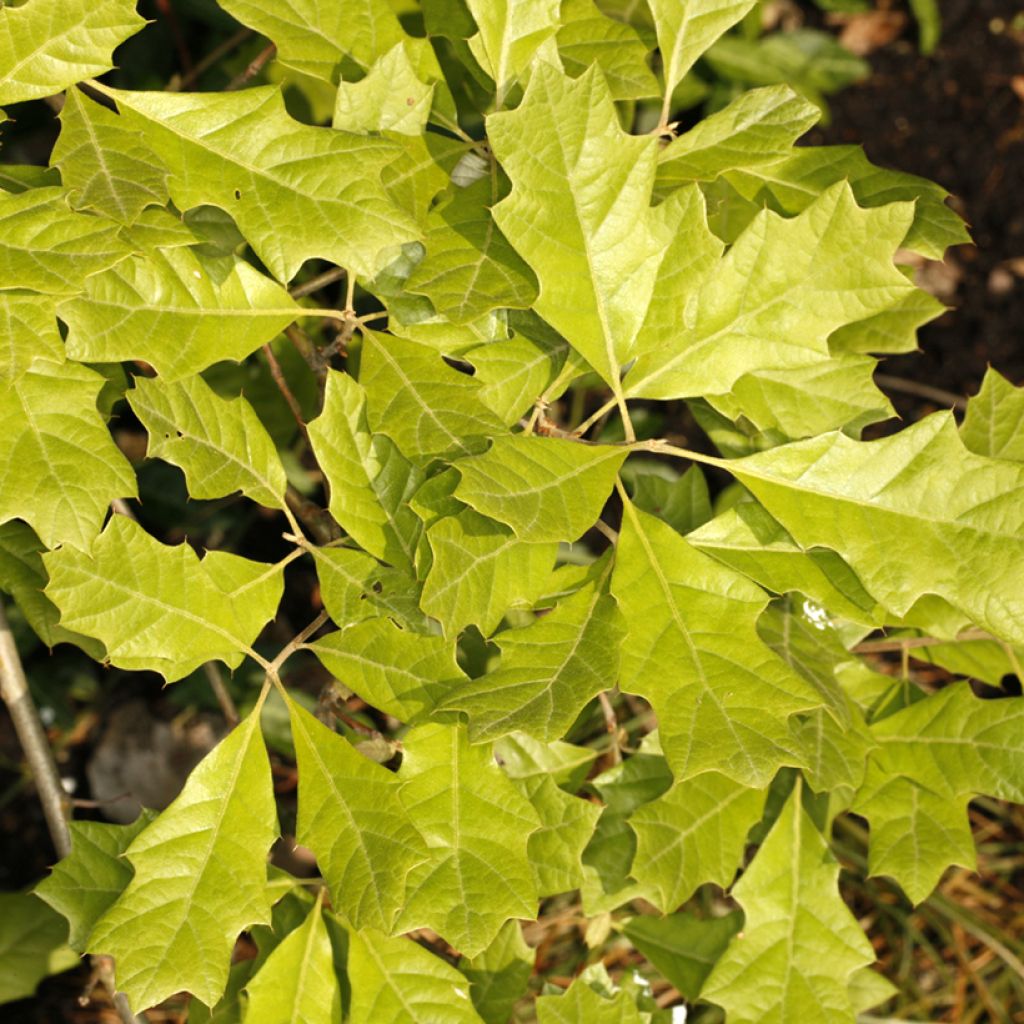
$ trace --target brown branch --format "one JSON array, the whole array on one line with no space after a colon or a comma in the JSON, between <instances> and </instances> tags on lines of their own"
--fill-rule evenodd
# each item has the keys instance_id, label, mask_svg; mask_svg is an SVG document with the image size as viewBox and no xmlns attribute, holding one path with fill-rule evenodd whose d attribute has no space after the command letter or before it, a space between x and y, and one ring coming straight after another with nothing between
<instances>
[{"instance_id":1,"label":"brown branch","mask_svg":"<svg viewBox=\"0 0 1024 1024\"><path fill-rule=\"evenodd\" d=\"M219 668L215 662L209 660L203 664L203 668L229 728L236 726L240 720L239 714L232 698L221 676Z\"/></svg>"},{"instance_id":2,"label":"brown branch","mask_svg":"<svg viewBox=\"0 0 1024 1024\"><path fill-rule=\"evenodd\" d=\"M58 857L62 859L71 853L71 838L67 821L68 801L61 782L57 766L36 707L32 699L3 605L0 600L0 694L8 709L25 756L33 775L49 832Z\"/></svg>"},{"instance_id":3,"label":"brown branch","mask_svg":"<svg viewBox=\"0 0 1024 1024\"><path fill-rule=\"evenodd\" d=\"M967 407L966 399L949 391L899 377L881 373L876 373L874 377L876 383L884 388L932 401L944 406L949 406L961 412L965 411Z\"/></svg>"},{"instance_id":4,"label":"brown branch","mask_svg":"<svg viewBox=\"0 0 1024 1024\"><path fill-rule=\"evenodd\" d=\"M196 82L201 75L247 39L253 34L253 29L243 28L216 47L196 63L192 68L179 78L172 78L165 91L172 92L184 91Z\"/></svg>"},{"instance_id":5,"label":"brown branch","mask_svg":"<svg viewBox=\"0 0 1024 1024\"><path fill-rule=\"evenodd\" d=\"M932 637L910 637L899 639L867 641L858 644L851 648L851 653L858 654L900 652L912 649L943 645L960 642L983 641L993 641L997 639L984 630L975 629L965 631L954 639L947 639Z\"/></svg>"},{"instance_id":6,"label":"brown branch","mask_svg":"<svg viewBox=\"0 0 1024 1024\"><path fill-rule=\"evenodd\" d=\"M318 545L326 545L343 537L342 531L329 512L303 496L289 484L285 495L288 506L294 514L309 531Z\"/></svg>"},{"instance_id":7,"label":"brown branch","mask_svg":"<svg viewBox=\"0 0 1024 1024\"><path fill-rule=\"evenodd\" d=\"M275 44L270 44L238 75L228 83L224 91L234 91L241 88L258 75L263 68L274 56L276 52Z\"/></svg>"},{"instance_id":8,"label":"brown branch","mask_svg":"<svg viewBox=\"0 0 1024 1024\"><path fill-rule=\"evenodd\" d=\"M279 390L285 399L304 437L309 441L307 428L303 418L301 407L295 398L288 385L281 368L268 342L261 347L267 359L272 376Z\"/></svg>"},{"instance_id":9,"label":"brown branch","mask_svg":"<svg viewBox=\"0 0 1024 1024\"><path fill-rule=\"evenodd\" d=\"M339 267L335 267L316 276L308 281L289 290L289 294L296 299L307 296L346 276L346 269Z\"/></svg>"}]
</instances>

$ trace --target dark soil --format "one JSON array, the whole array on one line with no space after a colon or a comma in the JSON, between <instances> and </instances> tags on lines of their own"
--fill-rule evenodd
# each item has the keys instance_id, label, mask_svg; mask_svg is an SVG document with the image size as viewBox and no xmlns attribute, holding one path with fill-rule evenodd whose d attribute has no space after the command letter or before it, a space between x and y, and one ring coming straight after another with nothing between
<instances>
[{"instance_id":1,"label":"dark soil","mask_svg":"<svg viewBox=\"0 0 1024 1024\"><path fill-rule=\"evenodd\" d=\"M873 70L869 79L831 98L832 124L812 137L815 142L862 143L872 162L934 179L954 194L953 204L970 224L976 246L961 246L951 252L949 261L963 276L951 301L955 309L920 332L921 353L887 360L884 372L917 380L964 396L976 392L989 363L1017 384L1024 383L1024 262L1010 263L1024 259L1024 3L1019 0L940 0L943 23L942 42L929 58L918 54L913 24L904 37L868 56Z\"/></svg>"}]
</instances>

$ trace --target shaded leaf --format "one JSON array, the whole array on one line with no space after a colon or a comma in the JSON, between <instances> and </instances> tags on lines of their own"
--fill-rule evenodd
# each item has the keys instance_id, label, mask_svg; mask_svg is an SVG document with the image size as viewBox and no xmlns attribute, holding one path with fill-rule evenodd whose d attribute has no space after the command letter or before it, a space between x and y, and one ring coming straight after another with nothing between
<instances>
[{"instance_id":1,"label":"shaded leaf","mask_svg":"<svg viewBox=\"0 0 1024 1024\"><path fill-rule=\"evenodd\" d=\"M144 810L133 824L121 825L90 821L73 821L69 823L72 843L71 853L55 865L50 874L36 886L34 893L67 919L69 926L68 943L77 950L84 951L91 933L99 920L121 895L133 877L133 868L123 855L132 842L155 818L155 813Z\"/></svg>"},{"instance_id":2,"label":"shaded leaf","mask_svg":"<svg viewBox=\"0 0 1024 1024\"><path fill-rule=\"evenodd\" d=\"M695 1001L700 993L704 981L732 938L742 928L742 915L736 910L722 917L701 920L688 913L671 914L664 917L636 916L625 923L623 933L640 953L688 1000Z\"/></svg>"},{"instance_id":3,"label":"shaded leaf","mask_svg":"<svg viewBox=\"0 0 1024 1024\"><path fill-rule=\"evenodd\" d=\"M39 982L44 978L80 965L79 956L66 944L67 924L60 914L46 906L35 893L0 893L0 1004L32 996Z\"/></svg>"},{"instance_id":4,"label":"shaded leaf","mask_svg":"<svg viewBox=\"0 0 1024 1024\"><path fill-rule=\"evenodd\" d=\"M422 473L405 459L388 437L370 433L363 389L349 375L328 370L323 412L309 424L309 435L315 453L330 486L330 510L336 521L367 551L386 562L411 571L422 524L408 503L424 479Z\"/></svg>"},{"instance_id":5,"label":"shaded leaf","mask_svg":"<svg viewBox=\"0 0 1024 1024\"><path fill-rule=\"evenodd\" d=\"M526 993L534 962L534 952L525 942L518 921L509 921L502 928L495 940L480 954L472 959L460 961L460 969L470 983L470 997L480 1016L488 1024L507 1024L516 1001Z\"/></svg>"},{"instance_id":6,"label":"shaded leaf","mask_svg":"<svg viewBox=\"0 0 1024 1024\"><path fill-rule=\"evenodd\" d=\"M647 64L648 47L634 27L609 17L591 0L561 0L560 25L555 39L564 70L575 78L596 63L604 75L613 99L619 100L640 99L659 95L660 86Z\"/></svg>"},{"instance_id":7,"label":"shaded leaf","mask_svg":"<svg viewBox=\"0 0 1024 1024\"><path fill-rule=\"evenodd\" d=\"M546 995L539 997L536 1003L538 1024L642 1024L642 1018L634 1000L627 991L619 991L608 997L600 994L588 985L584 979L578 977L562 996Z\"/></svg>"},{"instance_id":8,"label":"shaded leaf","mask_svg":"<svg viewBox=\"0 0 1024 1024\"><path fill-rule=\"evenodd\" d=\"M430 212L424 244L426 255L417 265L406 283L407 290L428 297L437 313L457 324L469 323L497 308L526 308L533 302L537 294L536 277L497 228L490 209L498 199L492 179L487 177L464 188L455 187L449 199Z\"/></svg>"}]
</instances>

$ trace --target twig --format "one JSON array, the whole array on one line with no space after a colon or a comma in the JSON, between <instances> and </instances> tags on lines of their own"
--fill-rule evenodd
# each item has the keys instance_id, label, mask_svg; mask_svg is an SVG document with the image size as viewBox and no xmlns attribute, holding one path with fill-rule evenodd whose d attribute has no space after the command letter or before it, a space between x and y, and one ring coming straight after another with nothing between
<instances>
[{"instance_id":1,"label":"twig","mask_svg":"<svg viewBox=\"0 0 1024 1024\"><path fill-rule=\"evenodd\" d=\"M302 410L289 387L279 364L268 342L261 347L267 359L270 370L275 383L286 401L304 437L309 441L307 428L303 419Z\"/></svg>"},{"instance_id":2,"label":"twig","mask_svg":"<svg viewBox=\"0 0 1024 1024\"><path fill-rule=\"evenodd\" d=\"M204 73L253 34L253 29L243 28L216 47L196 63L189 71L179 78L173 79L168 85L165 91L172 92L183 91L192 85Z\"/></svg>"},{"instance_id":3,"label":"twig","mask_svg":"<svg viewBox=\"0 0 1024 1024\"><path fill-rule=\"evenodd\" d=\"M984 630L976 629L971 629L963 632L954 639L946 639L934 637L909 637L900 639L867 641L858 644L851 648L851 653L859 654L895 652L902 652L906 650L962 642L993 640L997 639Z\"/></svg>"},{"instance_id":4,"label":"twig","mask_svg":"<svg viewBox=\"0 0 1024 1024\"><path fill-rule=\"evenodd\" d=\"M607 731L612 739L611 750L612 763L618 764L621 760L621 752L618 741L618 722L615 711L608 696L606 691L602 691L597 695L601 706Z\"/></svg>"},{"instance_id":5,"label":"twig","mask_svg":"<svg viewBox=\"0 0 1024 1024\"><path fill-rule=\"evenodd\" d=\"M37 710L33 702L2 602L0 600L0 692L9 712L27 761L32 772L48 829L58 857L62 859L71 853L71 839L66 816L68 804L56 764Z\"/></svg>"},{"instance_id":6,"label":"twig","mask_svg":"<svg viewBox=\"0 0 1024 1024\"><path fill-rule=\"evenodd\" d=\"M124 499L119 498L111 499L110 506L112 512L123 516L137 523L137 517L132 509Z\"/></svg>"},{"instance_id":7,"label":"twig","mask_svg":"<svg viewBox=\"0 0 1024 1024\"><path fill-rule=\"evenodd\" d=\"M228 83L224 91L234 91L241 88L258 75L263 68L274 56L276 52L275 44L270 44L238 75Z\"/></svg>"},{"instance_id":8,"label":"twig","mask_svg":"<svg viewBox=\"0 0 1024 1024\"><path fill-rule=\"evenodd\" d=\"M307 296L346 276L346 269L339 267L335 267L316 276L308 281L289 290L289 294L296 299Z\"/></svg>"},{"instance_id":9,"label":"twig","mask_svg":"<svg viewBox=\"0 0 1024 1024\"><path fill-rule=\"evenodd\" d=\"M341 538L342 531L329 512L303 496L289 484L285 497L288 505L294 514L306 527L319 545L329 544Z\"/></svg>"},{"instance_id":10,"label":"twig","mask_svg":"<svg viewBox=\"0 0 1024 1024\"><path fill-rule=\"evenodd\" d=\"M602 520L598 519L594 524L594 528L598 530L612 545L618 544L619 535L615 530Z\"/></svg>"},{"instance_id":11,"label":"twig","mask_svg":"<svg viewBox=\"0 0 1024 1024\"><path fill-rule=\"evenodd\" d=\"M943 405L947 405L961 412L965 411L967 407L966 399L947 390L899 377L881 373L876 373L874 377L876 383L885 388L933 401Z\"/></svg>"},{"instance_id":12,"label":"twig","mask_svg":"<svg viewBox=\"0 0 1024 1024\"><path fill-rule=\"evenodd\" d=\"M236 706L221 676L219 668L214 661L208 661L203 664L203 668L229 728L233 728L240 720Z\"/></svg>"}]
</instances>

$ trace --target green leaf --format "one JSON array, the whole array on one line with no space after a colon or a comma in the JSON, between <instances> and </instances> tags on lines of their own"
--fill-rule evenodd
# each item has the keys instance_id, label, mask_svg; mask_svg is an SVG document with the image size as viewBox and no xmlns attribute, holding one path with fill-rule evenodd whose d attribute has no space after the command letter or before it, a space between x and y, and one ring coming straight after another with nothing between
<instances>
[{"instance_id":1,"label":"green leaf","mask_svg":"<svg viewBox=\"0 0 1024 1024\"><path fill-rule=\"evenodd\" d=\"M193 771L177 799L135 838L124 855L135 870L128 887L99 921L90 938L88 950L115 957L117 986L137 1010L152 1006L186 987L208 1006L218 1002L227 982L232 950L239 933L254 924L270 923L270 903L266 881L266 858L278 831L269 762L260 734L258 709L213 749ZM151 935L155 941L140 942L140 935Z\"/></svg>"},{"instance_id":2,"label":"green leaf","mask_svg":"<svg viewBox=\"0 0 1024 1024\"><path fill-rule=\"evenodd\" d=\"M508 524L521 539L535 541L575 541L593 526L611 492L618 472L628 453L626 448L583 444L565 439L523 435L497 436L486 453L455 463L462 478L455 495L480 513Z\"/></svg>"},{"instance_id":3,"label":"green leaf","mask_svg":"<svg viewBox=\"0 0 1024 1024\"><path fill-rule=\"evenodd\" d=\"M942 30L941 14L936 0L910 0L910 7L919 24L919 47L922 54L927 55L931 54L940 41Z\"/></svg>"},{"instance_id":4,"label":"green leaf","mask_svg":"<svg viewBox=\"0 0 1024 1024\"><path fill-rule=\"evenodd\" d=\"M780 162L728 172L727 179L745 198L757 200L759 205L767 198L789 216L804 210L821 194L837 182L847 181L859 205L871 208L899 202L914 202L914 219L901 245L928 258L941 260L947 247L970 242L963 220L946 203L947 191L940 186L916 176L877 167L868 160L859 146L795 147L790 155Z\"/></svg>"},{"instance_id":5,"label":"green leaf","mask_svg":"<svg viewBox=\"0 0 1024 1024\"><path fill-rule=\"evenodd\" d=\"M47 168L34 165L2 164L0 168L0 189L12 193L19 193L32 189L62 184L59 172L56 168ZM4 113L0 110L0 124Z\"/></svg>"},{"instance_id":6,"label":"green leaf","mask_svg":"<svg viewBox=\"0 0 1024 1024\"><path fill-rule=\"evenodd\" d=\"M409 505L410 498L423 482L423 474L406 460L388 437L371 434L368 423L365 394L361 386L346 374L329 370L322 414L309 424L309 434L313 449L330 485L330 511L338 523L367 551L389 564L407 570L412 569L422 524Z\"/></svg>"},{"instance_id":7,"label":"green leaf","mask_svg":"<svg viewBox=\"0 0 1024 1024\"><path fill-rule=\"evenodd\" d=\"M591 0L561 0L560 26L555 39L564 70L572 77L579 77L595 62L605 76L613 100L641 99L660 95L659 83L647 64L648 46L633 27L609 17Z\"/></svg>"},{"instance_id":8,"label":"green leaf","mask_svg":"<svg viewBox=\"0 0 1024 1024\"><path fill-rule=\"evenodd\" d=\"M24 289L55 295L76 294L89 276L110 267L127 256L130 250L118 236L118 226L107 219L77 213L68 207L65 195L60 188L42 187L16 194L0 193L0 286L3 290ZM0 14L13 9L0 7Z\"/></svg>"},{"instance_id":9,"label":"green leaf","mask_svg":"<svg viewBox=\"0 0 1024 1024\"><path fill-rule=\"evenodd\" d=\"M470 349L464 354L476 370L475 378L483 383L479 396L486 406L494 411L505 424L512 425L528 410L553 381L565 363L568 347L564 341L542 337L533 338L518 333L514 338L492 342Z\"/></svg>"},{"instance_id":10,"label":"green leaf","mask_svg":"<svg viewBox=\"0 0 1024 1024\"><path fill-rule=\"evenodd\" d=\"M524 733L515 733L498 740L494 747L497 758L510 778L522 780L548 775L556 785L563 786L572 792L578 789L599 753L595 748L578 746L560 741L544 743Z\"/></svg>"},{"instance_id":11,"label":"green leaf","mask_svg":"<svg viewBox=\"0 0 1024 1024\"><path fill-rule=\"evenodd\" d=\"M361 77L358 72L367 73L375 62L400 42L406 47L420 78L442 78L428 40L409 38L403 30L392 4L378 0L358 0L343 7L322 4L315 0L293 0L284 6L272 0L223 0L220 6L239 21L272 40L277 45L277 59L284 65L335 86L343 75L349 79Z\"/></svg>"},{"instance_id":12,"label":"green leaf","mask_svg":"<svg viewBox=\"0 0 1024 1024\"><path fill-rule=\"evenodd\" d=\"M1018 724L1024 712L1024 697L985 701L974 696L967 682L958 682L872 725L871 730L880 748L873 756L887 776L906 776L937 794L951 799L966 794L984 794L1018 803L1024 802L1024 762L1021 758L1024 735Z\"/></svg>"},{"instance_id":13,"label":"green leaf","mask_svg":"<svg viewBox=\"0 0 1024 1024\"><path fill-rule=\"evenodd\" d=\"M795 141L820 119L820 109L796 94L788 85L776 85L745 92L720 111L711 115L670 142L659 154L656 188L664 193L694 181L711 181L728 170L778 161L789 155Z\"/></svg>"},{"instance_id":14,"label":"green leaf","mask_svg":"<svg viewBox=\"0 0 1024 1024\"><path fill-rule=\"evenodd\" d=\"M161 458L183 469L191 497L202 499L219 498L238 491L269 508L284 508L287 479L274 443L244 396L229 401L217 395L201 377L193 376L171 384L163 378L151 379L137 377L128 398L132 408L148 432L147 456Z\"/></svg>"},{"instance_id":15,"label":"green leaf","mask_svg":"<svg viewBox=\"0 0 1024 1024\"><path fill-rule=\"evenodd\" d=\"M76 644L97 660L102 660L104 653L103 646L96 641L66 629L58 624L60 612L42 592L49 580L40 554L46 549L31 528L22 522L15 520L0 525L0 589L11 595L28 623L45 645L52 648L58 643L67 642Z\"/></svg>"},{"instance_id":16,"label":"green leaf","mask_svg":"<svg viewBox=\"0 0 1024 1024\"><path fill-rule=\"evenodd\" d=\"M175 247L132 256L106 271L92 275L84 284L84 293L61 302L57 313L69 326L67 355L80 361L107 362L141 359L151 364L164 377L173 381L197 373L223 359L241 360L278 334L302 312L282 287L239 259L226 265L220 260L207 260L193 248Z\"/></svg>"},{"instance_id":17,"label":"green leaf","mask_svg":"<svg viewBox=\"0 0 1024 1024\"><path fill-rule=\"evenodd\" d=\"M649 207L658 147L655 137L634 137L621 130L611 96L601 72L593 68L576 81L543 64L536 68L522 104L514 111L492 115L487 122L489 141L513 185L511 194L494 207L493 214L500 229L537 275L540 291L534 310L569 341L611 386L618 387L620 366L628 359L649 302L661 257L671 237L663 213Z\"/></svg>"},{"instance_id":18,"label":"green leaf","mask_svg":"<svg viewBox=\"0 0 1024 1024\"><path fill-rule=\"evenodd\" d=\"M699 995L704 982L715 963L724 952L729 942L742 926L742 915L735 911L722 917L702 920L687 913L671 914L665 917L637 916L626 922L622 932L640 953L688 1000L695 1001Z\"/></svg>"},{"instance_id":19,"label":"green leaf","mask_svg":"<svg viewBox=\"0 0 1024 1024\"><path fill-rule=\"evenodd\" d=\"M431 858L413 870L408 880L408 899L396 927L404 931L428 926L468 957L474 957L488 947L508 918L534 918L537 911L536 886L527 854L527 838L541 824L535 811L495 763L488 745L471 746L463 727L432 724L415 727L406 735L400 773L402 802L426 840Z\"/></svg>"},{"instance_id":20,"label":"green leaf","mask_svg":"<svg viewBox=\"0 0 1024 1024\"><path fill-rule=\"evenodd\" d=\"M165 206L168 200L166 174L139 132L125 128L122 119L108 109L89 99L78 88L69 88L60 114L61 132L51 155L51 164L60 168L61 178L68 191L69 202L75 209L89 209L128 225L136 221L144 208L150 205Z\"/></svg>"},{"instance_id":21,"label":"green leaf","mask_svg":"<svg viewBox=\"0 0 1024 1024\"><path fill-rule=\"evenodd\" d=\"M561 996L546 995L539 997L536 1003L538 1024L642 1024L643 1020L632 997L625 991L619 991L609 997L600 994L588 985L581 977L574 981L566 992Z\"/></svg>"},{"instance_id":22,"label":"green leaf","mask_svg":"<svg viewBox=\"0 0 1024 1024\"><path fill-rule=\"evenodd\" d=\"M701 993L702 998L723 1006L731 1024L816 1020L853 1024L855 1019L848 988L853 972L875 959L870 945L839 895L837 885L839 867L810 817L801 809L799 787L789 799L751 865L732 891L747 916L741 937L737 936L716 964Z\"/></svg>"},{"instance_id":23,"label":"green leaf","mask_svg":"<svg viewBox=\"0 0 1024 1024\"><path fill-rule=\"evenodd\" d=\"M407 881L413 868L429 856L423 838L400 801L399 780L391 773L356 751L346 740L327 728L291 700L289 709L299 768L300 786L297 839L313 851L332 893L334 909L355 927L369 927L390 931L405 902Z\"/></svg>"},{"instance_id":24,"label":"green leaf","mask_svg":"<svg viewBox=\"0 0 1024 1024\"><path fill-rule=\"evenodd\" d=\"M42 556L51 579L45 593L61 611L61 624L103 641L111 663L125 669L157 671L170 681L185 677L207 660L219 659L235 669L266 623L274 617L283 589L283 566L254 562L226 552L208 552L202 562L188 544L164 546L129 518L115 514L87 553L67 546Z\"/></svg>"},{"instance_id":25,"label":"green leaf","mask_svg":"<svg viewBox=\"0 0 1024 1024\"><path fill-rule=\"evenodd\" d=\"M133 868L123 856L130 844L155 818L155 813L144 810L133 824L120 825L89 821L73 821L69 823L72 843L71 853L55 865L49 876L37 885L34 893L67 919L69 926L68 943L77 950L84 951L91 933L99 920L121 895L133 877Z\"/></svg>"},{"instance_id":26,"label":"green leaf","mask_svg":"<svg viewBox=\"0 0 1024 1024\"><path fill-rule=\"evenodd\" d=\"M379 131L389 131L415 137L425 131L435 87L420 80L404 45L397 42L393 48L374 62L364 78L357 82L340 82L332 121L334 128L361 134Z\"/></svg>"},{"instance_id":27,"label":"green leaf","mask_svg":"<svg viewBox=\"0 0 1024 1024\"><path fill-rule=\"evenodd\" d=\"M290 932L274 950L246 986L249 997L245 1020L255 1022L285 1021L308 1024L340 1024L342 1017L340 987L335 973L331 943L318 901L302 925Z\"/></svg>"},{"instance_id":28,"label":"green leaf","mask_svg":"<svg viewBox=\"0 0 1024 1024\"><path fill-rule=\"evenodd\" d=\"M533 273L509 244L491 217L491 208L498 199L494 180L489 176L463 188L455 187L449 199L430 212L424 244L427 253L406 282L406 290L428 297L437 313L457 324L469 323L498 308L525 308L530 306L537 294L536 280Z\"/></svg>"},{"instance_id":29,"label":"green leaf","mask_svg":"<svg viewBox=\"0 0 1024 1024\"><path fill-rule=\"evenodd\" d=\"M562 738L588 701L601 691L614 687L618 677L619 647L623 630L615 600L607 592L604 577L591 583L524 628L502 632L493 639L501 653L500 666L482 676L459 685L443 699L442 707L460 710L468 714L470 739L477 742L521 731L547 742Z\"/></svg>"},{"instance_id":30,"label":"green leaf","mask_svg":"<svg viewBox=\"0 0 1024 1024\"><path fill-rule=\"evenodd\" d=\"M0 380L0 522L18 517L30 524L48 548L64 543L85 549L100 530L111 499L137 496L135 476L126 458L116 446L95 406L105 380L99 373L78 364L50 362L40 358L14 379Z\"/></svg>"},{"instance_id":31,"label":"green leaf","mask_svg":"<svg viewBox=\"0 0 1024 1024\"><path fill-rule=\"evenodd\" d=\"M385 252L418 237L413 222L388 198L377 174L399 154L396 146L386 140L302 125L286 113L280 91L266 86L220 94L122 91L102 88L117 104L127 128L140 131L169 171L168 188L179 210L209 204L229 213L264 264L281 282L292 279L305 259L318 257L345 267L359 276L372 276L391 259Z\"/></svg>"},{"instance_id":32,"label":"green leaf","mask_svg":"<svg viewBox=\"0 0 1024 1024\"><path fill-rule=\"evenodd\" d=\"M504 425L479 399L480 385L464 374L447 366L436 351L424 345L393 336L365 331L359 379L366 393L368 423L373 431L388 435L406 456L416 459L471 454L474 449L473 438L503 433Z\"/></svg>"},{"instance_id":33,"label":"green leaf","mask_svg":"<svg viewBox=\"0 0 1024 1024\"><path fill-rule=\"evenodd\" d=\"M529 608L543 592L557 553L557 544L521 541L506 527L467 509L458 514L441 518L426 533L432 555L432 563L424 584L421 606L424 611L440 621L447 636L455 636L468 625L475 624L486 637L494 631L509 608Z\"/></svg>"},{"instance_id":34,"label":"green leaf","mask_svg":"<svg viewBox=\"0 0 1024 1024\"><path fill-rule=\"evenodd\" d=\"M386 618L373 618L325 636L310 647L333 675L372 706L405 722L414 722L426 717L464 683L466 676L455 662L455 648L451 640L409 632Z\"/></svg>"},{"instance_id":35,"label":"green leaf","mask_svg":"<svg viewBox=\"0 0 1024 1024\"><path fill-rule=\"evenodd\" d=\"M99 6L86 0L72 0L59 4L44 0L30 0L20 6L0 6L0 103L14 103L53 95L83 79L106 72L112 67L112 51L122 42L143 28L145 20L136 13L135 0L111 0Z\"/></svg>"},{"instance_id":36,"label":"green leaf","mask_svg":"<svg viewBox=\"0 0 1024 1024\"><path fill-rule=\"evenodd\" d=\"M32 996L39 982L44 978L79 965L79 957L66 943L67 925L63 918L40 901L39 897L32 893L6 893L0 893L0 1004Z\"/></svg>"},{"instance_id":37,"label":"green leaf","mask_svg":"<svg viewBox=\"0 0 1024 1024\"><path fill-rule=\"evenodd\" d=\"M496 938L482 953L470 960L460 961L460 969L470 983L470 997L479 1015L486 1024L508 1024L515 1002L526 993L534 962L534 952L525 942L518 921L509 921L504 925Z\"/></svg>"},{"instance_id":38,"label":"green leaf","mask_svg":"<svg viewBox=\"0 0 1024 1024\"><path fill-rule=\"evenodd\" d=\"M694 546L735 569L774 593L781 594L795 591L806 595L832 613L866 625L880 625L886 620L885 612L863 586L853 571L834 551L817 547L801 549L781 525L759 503L747 501L734 506L690 534L687 539Z\"/></svg>"},{"instance_id":39,"label":"green leaf","mask_svg":"<svg viewBox=\"0 0 1024 1024\"><path fill-rule=\"evenodd\" d=\"M360 551L341 548L313 548L324 605L334 622L342 628L367 618L387 615L425 633L427 620L419 608L420 591L414 580L402 571L383 566L370 556Z\"/></svg>"},{"instance_id":40,"label":"green leaf","mask_svg":"<svg viewBox=\"0 0 1024 1024\"><path fill-rule=\"evenodd\" d=\"M756 621L767 603L767 595L748 580L698 551L664 523L626 503L611 587L626 621L627 632L623 647L622 688L645 696L656 708L664 752L679 782L709 770L721 772L737 782L759 788L766 786L780 765L800 763L788 730L789 715L820 705L821 697L756 636Z\"/></svg>"},{"instance_id":41,"label":"green leaf","mask_svg":"<svg viewBox=\"0 0 1024 1024\"><path fill-rule=\"evenodd\" d=\"M482 1019L475 1010L469 996L469 984L465 976L414 941L403 937L390 938L371 930L349 933L348 969L352 982L352 1000L348 1020L353 1024L407 1024L414 1021L435 1024L482 1024Z\"/></svg>"},{"instance_id":42,"label":"green leaf","mask_svg":"<svg viewBox=\"0 0 1024 1024\"><path fill-rule=\"evenodd\" d=\"M478 33L469 40L469 48L483 69L494 81L497 95L496 107L500 109L511 86L525 75L539 49L558 29L560 0L465 0L478 28Z\"/></svg>"},{"instance_id":43,"label":"green leaf","mask_svg":"<svg viewBox=\"0 0 1024 1024\"><path fill-rule=\"evenodd\" d=\"M1024 388L1017 388L990 366L985 375L979 393L968 400L966 415L959 431L965 447L976 454L1018 462L1024 461Z\"/></svg>"},{"instance_id":44,"label":"green leaf","mask_svg":"<svg viewBox=\"0 0 1024 1024\"><path fill-rule=\"evenodd\" d=\"M664 73L666 94L671 94L694 64L724 32L743 19L758 0L648 0L655 23Z\"/></svg>"},{"instance_id":45,"label":"green leaf","mask_svg":"<svg viewBox=\"0 0 1024 1024\"><path fill-rule=\"evenodd\" d=\"M593 836L603 809L592 802L572 796L560 789L552 777L546 774L536 774L520 780L519 788L535 808L542 826L530 835L528 841L528 854L533 870L539 896L543 898L569 892L584 885L582 854Z\"/></svg>"},{"instance_id":46,"label":"green leaf","mask_svg":"<svg viewBox=\"0 0 1024 1024\"><path fill-rule=\"evenodd\" d=\"M632 500L637 507L661 519L682 535L687 535L711 519L711 503L706 480L698 466L691 466L680 476L669 468L666 473L664 463L647 463L634 461L628 464L627 472L633 483Z\"/></svg>"},{"instance_id":47,"label":"green leaf","mask_svg":"<svg viewBox=\"0 0 1024 1024\"><path fill-rule=\"evenodd\" d=\"M713 770L676 784L662 796L639 807L629 818L629 824L638 838L632 873L648 897L658 908L667 913L682 905L700 885L710 881L727 889L742 863L748 831L760 820L766 793L739 784Z\"/></svg>"},{"instance_id":48,"label":"green leaf","mask_svg":"<svg viewBox=\"0 0 1024 1024\"><path fill-rule=\"evenodd\" d=\"M975 871L977 858L967 812L968 794L952 798L945 793L939 794L908 778L888 775L884 770L876 767L869 772L868 780L857 796L853 809L870 822L870 837L868 869L872 875L887 875L895 880L914 904L919 904L928 897L949 865L958 864Z\"/></svg>"},{"instance_id":49,"label":"green leaf","mask_svg":"<svg viewBox=\"0 0 1024 1024\"><path fill-rule=\"evenodd\" d=\"M841 434L831 434L728 462L728 467L805 550L818 545L836 551L856 573L866 590L895 614L905 616L919 599L935 594L980 625L1013 644L1024 642L1024 608L1018 586L1024 555L1020 539L1024 467L971 454L962 446L951 414L935 414L892 436L872 442L856 442ZM879 538L885 538L884 553L879 548ZM982 575L976 567L989 567Z\"/></svg>"},{"instance_id":50,"label":"green leaf","mask_svg":"<svg viewBox=\"0 0 1024 1024\"><path fill-rule=\"evenodd\" d=\"M889 308L864 319L840 328L829 337L829 346L834 354L866 353L902 353L915 351L918 346L917 329L946 312L946 306L923 290L915 289Z\"/></svg>"},{"instance_id":51,"label":"green leaf","mask_svg":"<svg viewBox=\"0 0 1024 1024\"><path fill-rule=\"evenodd\" d=\"M895 304L914 287L891 262L914 213L909 205L895 204L879 209L861 210L847 186L841 183L826 192L799 216L788 220L766 210L758 215L719 263L709 268L697 292L682 291L673 295L676 323L687 327L682 337L677 327L670 345L646 336L640 354L626 381L626 393L633 397L664 399L727 394L748 374L769 370L820 369L833 361L827 339L838 328Z\"/></svg>"}]
</instances>

